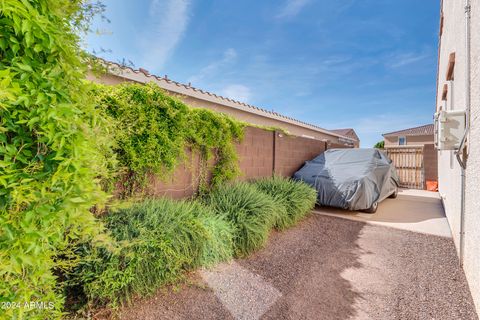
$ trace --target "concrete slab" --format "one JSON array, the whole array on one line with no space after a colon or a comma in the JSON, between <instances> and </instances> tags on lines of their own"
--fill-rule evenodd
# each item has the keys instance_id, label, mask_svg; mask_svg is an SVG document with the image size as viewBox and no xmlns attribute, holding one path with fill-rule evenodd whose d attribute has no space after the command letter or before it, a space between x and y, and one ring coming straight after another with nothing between
<instances>
[{"instance_id":1,"label":"concrete slab","mask_svg":"<svg viewBox=\"0 0 480 320\"><path fill-rule=\"evenodd\" d=\"M204 269L200 271L201 276L222 303L230 312L235 319L240 320L252 320L259 319L282 295L279 290L273 287L260 276L249 271L233 261L232 262L220 264L212 269Z\"/></svg>"},{"instance_id":2,"label":"concrete slab","mask_svg":"<svg viewBox=\"0 0 480 320\"><path fill-rule=\"evenodd\" d=\"M440 197L438 193L421 190L409 189L400 189L397 199L387 199L380 203L376 214L370 214L357 211L349 211L335 208L325 207L316 207L314 212L318 214L332 216L375 224L405 230L446 237L451 237L450 228L444 212Z\"/></svg>"}]
</instances>

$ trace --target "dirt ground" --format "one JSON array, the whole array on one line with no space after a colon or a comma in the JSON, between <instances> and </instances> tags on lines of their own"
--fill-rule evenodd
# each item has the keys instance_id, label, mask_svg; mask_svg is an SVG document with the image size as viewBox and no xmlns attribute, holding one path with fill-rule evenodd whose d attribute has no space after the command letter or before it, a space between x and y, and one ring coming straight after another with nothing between
<instances>
[{"instance_id":1,"label":"dirt ground","mask_svg":"<svg viewBox=\"0 0 480 320\"><path fill-rule=\"evenodd\" d=\"M451 238L425 234L370 224L362 222L317 214L313 214L297 226L281 233L273 232L266 247L248 258L222 265L212 270L204 270L192 274L189 283L176 290L162 290L152 297L138 301L120 311L120 319L330 319L477 319L473 304L463 272L459 267L456 252Z\"/></svg>"}]
</instances>

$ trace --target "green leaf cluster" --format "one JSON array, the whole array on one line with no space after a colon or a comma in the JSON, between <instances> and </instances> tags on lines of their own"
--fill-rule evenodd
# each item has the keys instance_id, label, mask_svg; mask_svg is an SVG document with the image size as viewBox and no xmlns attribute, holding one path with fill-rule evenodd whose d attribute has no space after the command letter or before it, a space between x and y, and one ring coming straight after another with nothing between
<instances>
[{"instance_id":1,"label":"green leaf cluster","mask_svg":"<svg viewBox=\"0 0 480 320\"><path fill-rule=\"evenodd\" d=\"M374 148L380 149L384 149L385 142L384 141L384 140L377 142L374 146Z\"/></svg>"},{"instance_id":2,"label":"green leaf cluster","mask_svg":"<svg viewBox=\"0 0 480 320\"><path fill-rule=\"evenodd\" d=\"M243 123L234 120L226 115L201 108L197 109L191 108L178 99L169 95L159 87L152 83L146 85L126 83L115 86L109 86L97 85L93 92L97 99L98 108L102 113L111 118L110 123L114 123L116 144L115 151L118 160L123 172L119 177L124 183L123 197L128 196L144 187L148 176L152 174L165 177L172 173L182 159L185 159L185 151L188 147L200 155L202 162L200 176L200 193L211 187L233 179L239 175L238 161L235 145L243 136Z\"/></svg>"},{"instance_id":3,"label":"green leaf cluster","mask_svg":"<svg viewBox=\"0 0 480 320\"><path fill-rule=\"evenodd\" d=\"M54 302L55 309L0 308L0 318L50 319L60 317L63 299L56 287L55 269L69 269L79 260L71 251L71 244L90 238L101 238L102 228L89 211L93 205L103 203L106 197L99 184L103 175L108 176L109 163L101 150L107 147L101 144L108 141L108 127L90 99L88 85L82 82L85 72L81 59L83 54L78 45L79 40L75 30L81 27L83 18L77 18L80 12L84 17L88 16L88 8L84 8L85 0L21 0L0 2L0 276L0 300L14 302Z\"/></svg>"}]
</instances>

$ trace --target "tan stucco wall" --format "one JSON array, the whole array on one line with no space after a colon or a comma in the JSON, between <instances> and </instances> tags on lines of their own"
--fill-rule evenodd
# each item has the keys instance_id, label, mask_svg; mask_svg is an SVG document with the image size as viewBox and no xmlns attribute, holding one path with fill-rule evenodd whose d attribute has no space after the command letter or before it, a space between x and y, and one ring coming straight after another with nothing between
<instances>
[{"instance_id":1,"label":"tan stucco wall","mask_svg":"<svg viewBox=\"0 0 480 320\"><path fill-rule=\"evenodd\" d=\"M406 136L406 145L417 145L432 144L434 141L434 136L432 135L420 135L416 136ZM385 144L386 148L388 146L398 146L398 136L386 136L388 137L384 137Z\"/></svg>"},{"instance_id":2,"label":"tan stucco wall","mask_svg":"<svg viewBox=\"0 0 480 320\"><path fill-rule=\"evenodd\" d=\"M321 140L327 140L332 143L338 143L343 144L338 137L295 125L277 120L265 117L245 111L235 109L219 104L189 96L172 93L187 104L193 107L198 107L205 108L228 114L237 119L246 122L250 124L269 127L274 127L281 128L289 132L290 134L298 136L311 137ZM103 75L99 78L94 77L90 73L87 77L88 80L94 81L110 85L115 85L126 81L124 78L110 74ZM354 146L358 147L358 143Z\"/></svg>"},{"instance_id":3,"label":"tan stucco wall","mask_svg":"<svg viewBox=\"0 0 480 320\"><path fill-rule=\"evenodd\" d=\"M466 171L465 226L464 269L477 310L480 311L480 178L480 51L480 1L474 0L471 4L471 56L472 60L471 67L471 114L470 123L471 129L468 142L469 157ZM446 75L449 56L452 51L456 53L455 60L453 94L453 110L465 110L465 27L464 0L443 0L444 28L441 40L439 62L439 74L437 96L437 109L440 104L443 85L446 83ZM443 200L446 213L457 249L459 250L460 234L461 180L461 171L452 151L439 151L439 190Z\"/></svg>"}]
</instances>

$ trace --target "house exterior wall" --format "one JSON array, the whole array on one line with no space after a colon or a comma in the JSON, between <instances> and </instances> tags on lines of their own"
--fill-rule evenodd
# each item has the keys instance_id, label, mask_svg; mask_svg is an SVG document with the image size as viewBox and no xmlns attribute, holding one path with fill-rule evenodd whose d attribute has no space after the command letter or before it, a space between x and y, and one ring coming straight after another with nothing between
<instances>
[{"instance_id":1,"label":"house exterior wall","mask_svg":"<svg viewBox=\"0 0 480 320\"><path fill-rule=\"evenodd\" d=\"M346 134L346 136L355 140L354 145L353 147L355 148L359 148L360 146L360 142L359 138L355 133L352 129L352 131L350 133Z\"/></svg>"},{"instance_id":2,"label":"house exterior wall","mask_svg":"<svg viewBox=\"0 0 480 320\"><path fill-rule=\"evenodd\" d=\"M177 97L189 105L193 107L205 108L231 115L234 118L248 123L253 125L269 127L276 127L287 131L293 135L307 137L319 140L326 140L330 143L341 144L345 144L340 137L336 135L332 135L276 119L263 116L259 114L253 113L246 110L235 109L228 106L198 98L191 95L180 94L165 89L171 94ZM90 74L86 77L89 80L109 85L116 85L130 80L123 77L111 74L105 74L98 78ZM353 146L358 147L360 143L356 142Z\"/></svg>"},{"instance_id":3,"label":"house exterior wall","mask_svg":"<svg viewBox=\"0 0 480 320\"><path fill-rule=\"evenodd\" d=\"M354 144L353 147L355 148L359 148L360 146L360 140L356 133L354 129L353 128L351 129L334 129L329 131L345 136L354 140Z\"/></svg>"},{"instance_id":4,"label":"house exterior wall","mask_svg":"<svg viewBox=\"0 0 480 320\"><path fill-rule=\"evenodd\" d=\"M434 141L434 136L432 135L418 135L414 136L406 136L406 145L414 145L418 146L428 144L432 144ZM385 147L392 146L398 146L398 136L386 136L384 137Z\"/></svg>"},{"instance_id":5,"label":"house exterior wall","mask_svg":"<svg viewBox=\"0 0 480 320\"><path fill-rule=\"evenodd\" d=\"M480 1L471 1L471 110L469 139L467 144L468 152L468 158L466 172L465 209L465 241L463 266L477 310L480 311L480 198L480 77L480 31ZM441 104L443 87L446 82L446 75L450 52L455 52L455 59L452 110L464 110L466 105L465 86L465 24L464 1L456 0L443 0L442 11L444 16L443 31L440 40L437 91L437 111ZM439 189L457 250L460 244L461 180L461 169L455 158L453 151L439 151L438 167L439 171Z\"/></svg>"},{"instance_id":6,"label":"house exterior wall","mask_svg":"<svg viewBox=\"0 0 480 320\"><path fill-rule=\"evenodd\" d=\"M465 228L465 259L464 266L476 305L478 311L480 311L480 205L480 100L480 0L472 1L471 22L471 57L472 61L471 68L471 111L470 122L471 130L469 136L468 148L469 152L468 164L466 172L466 195Z\"/></svg>"}]
</instances>

